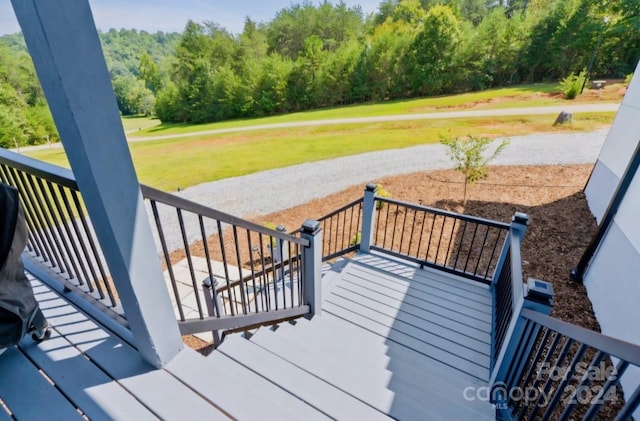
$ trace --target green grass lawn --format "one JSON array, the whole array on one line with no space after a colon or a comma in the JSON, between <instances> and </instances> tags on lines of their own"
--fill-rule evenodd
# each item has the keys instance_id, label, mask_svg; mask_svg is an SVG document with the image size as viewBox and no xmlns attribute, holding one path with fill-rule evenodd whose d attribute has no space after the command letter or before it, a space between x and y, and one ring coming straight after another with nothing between
<instances>
[{"instance_id":1,"label":"green grass lawn","mask_svg":"<svg viewBox=\"0 0 640 421\"><path fill-rule=\"evenodd\" d=\"M262 130L196 137L129 143L140 182L168 191L172 191L205 182L303 163L373 151L406 147L437 142L440 134L450 133L454 136L473 135L495 137L512 136L540 132L563 131L590 131L612 123L615 113L575 113L571 125L553 129L554 115L403 121L378 123L317 126L295 128ZM30 156L63 166L69 166L62 148L29 152Z\"/></svg>"},{"instance_id":2,"label":"green grass lawn","mask_svg":"<svg viewBox=\"0 0 640 421\"><path fill-rule=\"evenodd\" d=\"M132 132L147 129L151 127L157 126L161 124L161 122L159 119L155 118L140 116L122 116L122 121L125 132Z\"/></svg>"},{"instance_id":3,"label":"green grass lawn","mask_svg":"<svg viewBox=\"0 0 640 421\"><path fill-rule=\"evenodd\" d=\"M315 110L276 116L246 119L196 125L190 124L162 124L138 131L130 136L139 137L175 134L184 134L210 130L289 122L298 122L327 119L365 117L447 111L465 109L473 105L475 109L494 109L528 107L609 101L607 96L599 97L581 96L573 101L565 100L559 95L548 95L558 92L558 85L554 83L533 84L446 96L390 101L373 104L361 104ZM616 89L615 85L611 85L606 88L611 91Z\"/></svg>"},{"instance_id":4,"label":"green grass lawn","mask_svg":"<svg viewBox=\"0 0 640 421\"><path fill-rule=\"evenodd\" d=\"M564 102L560 98L542 98L535 100L530 99L531 94L556 92L558 84L539 84L521 85L514 87L495 89L455 95L403 100L398 100L372 104L361 104L308 111L277 116L247 119L195 125L189 124L164 124L142 130L134 135L138 137L168 134L186 133L224 128L287 122L295 122L339 118L368 117L442 111L472 103L486 103L483 108L497 108L553 105ZM492 102L499 98L499 102Z\"/></svg>"}]
</instances>

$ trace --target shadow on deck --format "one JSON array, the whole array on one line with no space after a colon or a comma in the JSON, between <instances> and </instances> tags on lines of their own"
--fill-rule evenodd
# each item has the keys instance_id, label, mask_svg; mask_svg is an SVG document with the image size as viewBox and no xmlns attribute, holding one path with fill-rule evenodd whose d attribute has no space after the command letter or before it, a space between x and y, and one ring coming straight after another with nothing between
<instances>
[{"instance_id":1,"label":"shadow on deck","mask_svg":"<svg viewBox=\"0 0 640 421\"><path fill-rule=\"evenodd\" d=\"M36 296L54 331L51 340L38 344L27 338L0 358L0 398L5 410L0 412L0 419L73 419L85 416L91 419L133 418L137 419L218 418L253 419L416 419L425 417L443 419L494 419L495 411L488 402L464 399L465 388L487 386L489 371L491 299L488 287L431 270L422 270L388 258L363 254L341 264L339 270L325 273L323 315L282 324L275 328L262 328L248 340L242 335L230 335L219 349L206 358L187 348L163 369L153 371L142 361L135 349L78 310L38 280L32 279Z\"/></svg>"},{"instance_id":2,"label":"shadow on deck","mask_svg":"<svg viewBox=\"0 0 640 421\"><path fill-rule=\"evenodd\" d=\"M118 250L102 250L72 173L0 150L0 181L18 187L30 230L25 260L38 300L53 329L52 339L36 345L29 337L0 356L0 419L224 419L537 419L593 418L605 405L625 421L640 407L640 347L548 317L553 301L552 285L536 279L523 280L520 246L529 221L527 215L515 213L511 225L376 196L376 185L368 185L362 197L290 233L273 230L144 186L142 190L155 225L156 245L166 271L164 279L138 292L153 293L169 288L166 304L146 299L147 316L136 316L141 300L116 288L126 280L112 278L105 264ZM142 358L171 336L179 347L178 331L157 321L169 311L175 312L181 334L211 332L218 349L207 358L186 347L161 369L152 369ZM601 366L617 374L595 380L583 375L582 366L602 371ZM609 400L579 401L578 391L604 392ZM160 327L152 336L138 323L137 335L131 327L142 317ZM277 323L243 336L234 332ZM567 376L555 376L553 368L567 368ZM177 241L184 246L176 251L170 246ZM533 395L517 395L516 391L534 391ZM227 337L220 346L218 332Z\"/></svg>"}]
</instances>

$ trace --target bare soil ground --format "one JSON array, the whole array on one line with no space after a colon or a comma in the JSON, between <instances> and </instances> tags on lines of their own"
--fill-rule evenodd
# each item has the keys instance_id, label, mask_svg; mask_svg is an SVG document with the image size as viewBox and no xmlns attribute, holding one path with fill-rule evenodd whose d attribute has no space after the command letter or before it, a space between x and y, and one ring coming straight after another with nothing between
<instances>
[{"instance_id":1,"label":"bare soil ground","mask_svg":"<svg viewBox=\"0 0 640 421\"><path fill-rule=\"evenodd\" d=\"M371 181L380 184L396 199L455 211L510 223L515 212L526 212L530 217L530 223L522 248L524 277L538 278L553 283L555 292L555 305L552 316L596 331L600 331L584 286L569 281L569 273L577 263L597 228L595 221L589 210L582 191L593 165L570 165L566 166L517 166L491 167L488 178L478 183L469 190L466 206L462 206L463 179L461 174L451 170L426 172L380 179ZM283 224L291 231L299 227L305 219L320 217L362 196L365 186L357 186L320 199L283 211L255 218L254 222L261 223ZM207 344L194 337L185 337L186 344L205 353L211 352Z\"/></svg>"},{"instance_id":2,"label":"bare soil ground","mask_svg":"<svg viewBox=\"0 0 640 421\"><path fill-rule=\"evenodd\" d=\"M572 100L567 101L576 104L598 102L598 101L607 102L621 102L626 92L626 86L621 79L608 79L605 87L600 89L592 89L589 82L585 87L583 93ZM503 97L493 98L489 100L473 102L468 103L454 107L445 107L448 108L456 108L471 109L482 108L491 105L507 102L513 97ZM537 101L551 98L561 100L564 98L562 92L533 92L527 95L517 95L518 100L528 99L532 101Z\"/></svg>"}]
</instances>

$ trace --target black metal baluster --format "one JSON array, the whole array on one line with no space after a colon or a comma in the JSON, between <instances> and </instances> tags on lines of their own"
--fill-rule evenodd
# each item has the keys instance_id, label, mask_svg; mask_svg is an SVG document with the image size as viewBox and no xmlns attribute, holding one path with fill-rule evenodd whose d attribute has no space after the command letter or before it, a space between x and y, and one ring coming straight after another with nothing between
<instances>
[{"instance_id":1,"label":"black metal baluster","mask_svg":"<svg viewBox=\"0 0 640 421\"><path fill-rule=\"evenodd\" d=\"M156 201L151 199L150 202L155 221L160 242L165 262L170 279L170 281L179 314L180 320L185 321L186 320L179 292L177 286L177 282L175 277L166 242L163 229L162 228L162 223L160 219Z\"/></svg>"},{"instance_id":2,"label":"black metal baluster","mask_svg":"<svg viewBox=\"0 0 640 421\"><path fill-rule=\"evenodd\" d=\"M80 202L78 191L70 191L72 199L80 221L90 246L95 263L102 278L102 282L96 282L96 286L101 296L104 296L102 291L104 287L113 307L117 306L118 304L113 293L113 289L107 280L107 275L102 260L101 249L99 249L94 238L93 239L92 231L89 227Z\"/></svg>"}]
</instances>

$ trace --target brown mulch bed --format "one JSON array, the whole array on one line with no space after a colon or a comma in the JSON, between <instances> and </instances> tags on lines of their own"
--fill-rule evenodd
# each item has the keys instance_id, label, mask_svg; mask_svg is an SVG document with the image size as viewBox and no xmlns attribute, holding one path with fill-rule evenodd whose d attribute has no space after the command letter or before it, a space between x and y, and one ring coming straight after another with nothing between
<instances>
[{"instance_id":1,"label":"brown mulch bed","mask_svg":"<svg viewBox=\"0 0 640 421\"><path fill-rule=\"evenodd\" d=\"M488 178L472 187L468 195L466 206L462 206L463 185L460 174L450 170L419 173L371 181L382 185L396 199L459 212L510 223L515 211L529 214L530 223L522 248L524 278L533 277L553 283L556 296L556 304L551 315L566 321L595 330L600 330L583 286L569 281L569 273L577 263L597 228L582 191L591 171L592 165L573 165L569 166L518 166L492 167ZM255 222L262 223L271 222L285 225L289 230L297 229L306 218L324 215L363 195L364 186L357 186L294 208L257 218Z\"/></svg>"},{"instance_id":2,"label":"brown mulch bed","mask_svg":"<svg viewBox=\"0 0 640 421\"><path fill-rule=\"evenodd\" d=\"M551 282L554 286L556 303L551 316L594 330L599 331L599 326L596 320L584 286L570 281L569 273L577 263L597 228L595 221L589 210L582 191L591 171L592 165L518 166L491 167L488 178L470 188L466 205L462 205L463 184L461 174L451 170L437 171L390 177L371 181L380 184L396 199L455 211L509 223L515 212L526 212L530 218L530 224L522 248L524 278L532 277ZM305 219L320 217L362 196L365 186L356 186L326 197L286 210L254 218L254 222L261 223L283 224L291 231L299 227ZM185 342L190 346L205 352L206 344L194 337L185 337Z\"/></svg>"}]
</instances>

